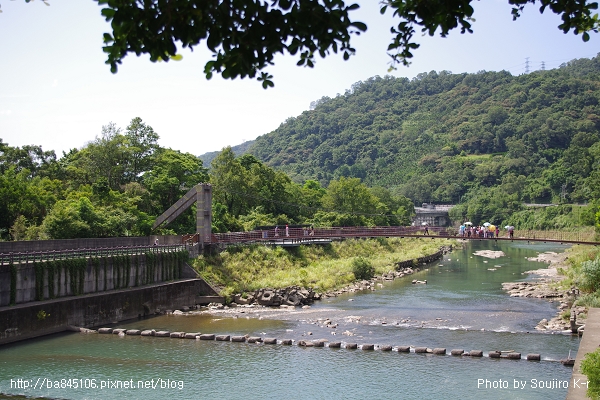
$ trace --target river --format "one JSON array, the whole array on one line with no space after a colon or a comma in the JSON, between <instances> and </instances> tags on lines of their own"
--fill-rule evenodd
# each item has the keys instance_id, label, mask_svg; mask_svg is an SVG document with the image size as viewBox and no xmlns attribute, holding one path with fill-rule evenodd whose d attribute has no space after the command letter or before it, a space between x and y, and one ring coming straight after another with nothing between
<instances>
[{"instance_id":1,"label":"river","mask_svg":"<svg viewBox=\"0 0 600 400\"><path fill-rule=\"evenodd\" d=\"M501 288L501 282L531 279L524 271L542 268L545 264L526 260L541 252L565 250L561 245L476 241L447 255L417 274L385 283L374 292L349 294L317 302L309 310L248 312L231 317L206 315L194 316L165 315L122 323L118 327L208 333L300 339L325 339L359 344L427 346L447 348L448 356L422 354L288 346L130 336L66 333L0 347L0 393L68 399L164 399L204 398L209 399L398 399L439 399L449 397L488 399L565 399L572 370L558 361L577 352L580 340L576 336L535 332L534 326L543 318L551 318L556 312L556 303L538 299L510 298ZM450 349L518 351L525 357L529 353L541 353L542 361L457 357L449 355ZM478 250L504 251L505 256L494 259L473 255ZM427 285L412 285L411 279L427 279Z\"/></svg>"}]
</instances>

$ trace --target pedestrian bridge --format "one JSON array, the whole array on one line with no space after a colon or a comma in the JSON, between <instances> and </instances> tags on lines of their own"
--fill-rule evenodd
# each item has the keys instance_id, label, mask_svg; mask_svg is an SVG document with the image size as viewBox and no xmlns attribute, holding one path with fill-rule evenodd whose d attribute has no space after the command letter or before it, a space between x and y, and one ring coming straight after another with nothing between
<instances>
[{"instance_id":1,"label":"pedestrian bridge","mask_svg":"<svg viewBox=\"0 0 600 400\"><path fill-rule=\"evenodd\" d=\"M409 226L386 226L382 227L334 227L310 229L302 227L298 228L280 229L257 230L246 232L235 232L210 234L210 245L223 246L238 244L247 244L256 243L288 247L297 246L303 244L322 244L337 240L352 238L365 238L390 237L432 239L438 238L467 240L488 240L542 242L550 242L595 245L600 244L596 239L593 232L538 231L530 230L515 230L513 239L508 237L508 232L501 231L499 237L459 236L451 229L439 227L429 227L426 233L423 227ZM184 242L195 244L200 240L200 234L183 236Z\"/></svg>"},{"instance_id":2,"label":"pedestrian bridge","mask_svg":"<svg viewBox=\"0 0 600 400\"><path fill-rule=\"evenodd\" d=\"M197 221L196 233L191 235L185 235L182 242L187 245L192 245L196 249L202 249L208 246L224 246L236 244L260 243L268 245L288 246L297 246L301 244L321 244L346 238L405 237L422 237L474 240L502 240L552 242L599 245L593 231L583 232L515 230L513 238L509 238L507 231L501 231L499 237L475 237L457 236L457 232L452 228L431 225L438 225L439 220L422 219L425 226L413 226L357 227L335 227L308 229L307 227L294 227L280 226L267 229L258 229L248 232L211 233L212 219L212 186L206 182L194 187L154 221L153 229L170 222L195 203L196 207ZM441 205L438 210L434 207L425 207L437 211L443 211L447 213L447 209L442 210Z\"/></svg>"}]
</instances>

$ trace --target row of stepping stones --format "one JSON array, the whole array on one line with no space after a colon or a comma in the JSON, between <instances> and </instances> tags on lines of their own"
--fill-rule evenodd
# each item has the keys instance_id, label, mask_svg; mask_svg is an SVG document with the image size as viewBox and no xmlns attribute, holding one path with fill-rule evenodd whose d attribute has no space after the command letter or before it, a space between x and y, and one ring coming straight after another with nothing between
<instances>
[{"instance_id":1,"label":"row of stepping stones","mask_svg":"<svg viewBox=\"0 0 600 400\"><path fill-rule=\"evenodd\" d=\"M248 336L236 336L194 333L148 330L101 328L97 330L99 334L115 334L120 336L131 335L178 338L202 340L272 344L293 345L293 339L285 339L279 340L275 338L267 338ZM410 353L411 351L418 354L426 354L447 355L447 348L437 348L402 346L396 346L395 351L403 353ZM319 347L342 348L342 342L330 342L325 339L319 339L315 340L301 340L296 343L301 347ZM357 343L346 343L343 348L350 349L374 350L389 351L395 350L392 345L385 345L363 344L359 346ZM522 359L521 353L517 352L512 352L490 351L487 356L491 358ZM464 351L463 349L453 349L449 353L454 356L483 357L483 351L479 350ZM532 361L541 361L541 355L533 353L527 354L526 359Z\"/></svg>"}]
</instances>

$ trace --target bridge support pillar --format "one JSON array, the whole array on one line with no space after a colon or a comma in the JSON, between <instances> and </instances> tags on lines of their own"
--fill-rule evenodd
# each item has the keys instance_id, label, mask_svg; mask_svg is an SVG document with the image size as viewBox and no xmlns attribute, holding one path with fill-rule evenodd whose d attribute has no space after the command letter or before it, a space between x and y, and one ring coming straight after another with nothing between
<instances>
[{"instance_id":1,"label":"bridge support pillar","mask_svg":"<svg viewBox=\"0 0 600 400\"><path fill-rule=\"evenodd\" d=\"M196 186L196 202L197 208L196 231L199 235L199 241L202 247L211 243L212 208L212 186L207 183L203 183Z\"/></svg>"}]
</instances>

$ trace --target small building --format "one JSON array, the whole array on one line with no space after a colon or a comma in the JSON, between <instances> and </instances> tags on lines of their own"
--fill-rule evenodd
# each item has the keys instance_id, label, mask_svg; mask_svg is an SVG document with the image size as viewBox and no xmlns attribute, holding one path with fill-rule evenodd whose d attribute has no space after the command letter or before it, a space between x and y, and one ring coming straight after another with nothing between
<instances>
[{"instance_id":1,"label":"small building","mask_svg":"<svg viewBox=\"0 0 600 400\"><path fill-rule=\"evenodd\" d=\"M415 216L413 219L413 225L417 226L421 226L425 224L432 226L447 227L451 225L451 222L448 211L455 205L436 205L429 203L423 203L421 207L415 207Z\"/></svg>"}]
</instances>

